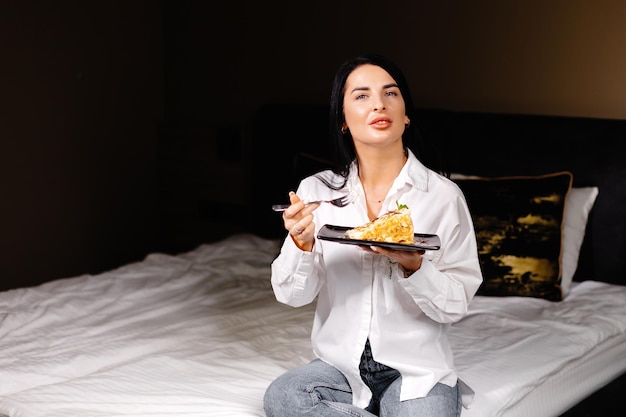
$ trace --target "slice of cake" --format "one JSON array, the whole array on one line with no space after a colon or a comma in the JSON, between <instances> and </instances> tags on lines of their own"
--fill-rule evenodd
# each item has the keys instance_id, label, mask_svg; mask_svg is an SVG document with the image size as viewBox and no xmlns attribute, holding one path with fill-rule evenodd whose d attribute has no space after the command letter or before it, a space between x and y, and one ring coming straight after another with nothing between
<instances>
[{"instance_id":1,"label":"slice of cake","mask_svg":"<svg viewBox=\"0 0 626 417\"><path fill-rule=\"evenodd\" d=\"M412 221L410 211L405 205L398 205L398 209L390 211L384 214L370 222L360 226L350 229L345 232L345 237L350 239L398 243L405 243L410 244L414 243L414 230Z\"/></svg>"}]
</instances>

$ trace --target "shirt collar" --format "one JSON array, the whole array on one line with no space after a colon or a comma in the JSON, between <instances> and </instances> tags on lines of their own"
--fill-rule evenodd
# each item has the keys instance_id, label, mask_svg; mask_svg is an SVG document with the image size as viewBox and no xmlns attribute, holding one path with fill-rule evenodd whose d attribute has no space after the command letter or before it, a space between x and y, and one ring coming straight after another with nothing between
<instances>
[{"instance_id":1,"label":"shirt collar","mask_svg":"<svg viewBox=\"0 0 626 417\"><path fill-rule=\"evenodd\" d=\"M410 149L407 149L408 155L407 162L398 176L397 181L401 181L403 182L397 185L408 184L422 191L428 191L428 169L414 154Z\"/></svg>"}]
</instances>

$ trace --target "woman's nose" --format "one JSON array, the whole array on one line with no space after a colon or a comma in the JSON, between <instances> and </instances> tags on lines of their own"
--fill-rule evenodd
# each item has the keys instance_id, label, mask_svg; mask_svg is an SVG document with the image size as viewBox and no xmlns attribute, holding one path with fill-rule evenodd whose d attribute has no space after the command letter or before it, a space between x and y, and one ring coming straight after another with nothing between
<instances>
[{"instance_id":1,"label":"woman's nose","mask_svg":"<svg viewBox=\"0 0 626 417\"><path fill-rule=\"evenodd\" d=\"M374 111L378 111L386 109L384 102L381 97L378 97L374 100L373 105L373 109Z\"/></svg>"}]
</instances>

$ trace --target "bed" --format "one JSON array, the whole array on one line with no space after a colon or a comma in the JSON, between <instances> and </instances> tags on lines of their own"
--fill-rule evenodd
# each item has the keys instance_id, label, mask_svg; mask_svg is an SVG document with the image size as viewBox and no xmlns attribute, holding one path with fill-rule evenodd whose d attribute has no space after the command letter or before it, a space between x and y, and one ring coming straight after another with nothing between
<instances>
[{"instance_id":1,"label":"bed","mask_svg":"<svg viewBox=\"0 0 626 417\"><path fill-rule=\"evenodd\" d=\"M269 281L270 267L284 237L270 204L281 202L298 177L326 162L324 142L317 137L316 148L278 146L283 140L273 127L263 125L267 112L287 114L295 125L310 122L309 134L324 136L325 106L271 105L260 110L252 134L256 142L276 149L275 154L251 170L260 174L251 179L251 218L249 230L178 254L152 253L141 261L95 275L84 275L51 281L35 287L13 289L0 293L0 415L13 417L166 416L263 417L262 399L265 388L278 374L313 358L309 339L314 305L292 309L275 301ZM458 180L492 185L494 178L524 177L523 181L543 179L546 173L568 172L572 179L564 195L561 226L568 232L559 247L557 284L563 296L559 299L523 292L518 295L479 294L471 303L469 314L450 328L459 374L477 392L473 405L462 412L464 417L559 416L585 398L626 372L626 273L624 262L626 233L625 162L614 142L616 137L624 137L624 122L547 117L470 114L435 110L422 111L422 134L432 136L450 152L450 166ZM539 148L519 148L520 140L539 146L542 139L524 129L544 132L572 152L564 152L555 144ZM508 282L508 287L528 290L532 285ZM281 173L268 167L287 160ZM512 142L502 143L502 133Z\"/></svg>"}]
</instances>

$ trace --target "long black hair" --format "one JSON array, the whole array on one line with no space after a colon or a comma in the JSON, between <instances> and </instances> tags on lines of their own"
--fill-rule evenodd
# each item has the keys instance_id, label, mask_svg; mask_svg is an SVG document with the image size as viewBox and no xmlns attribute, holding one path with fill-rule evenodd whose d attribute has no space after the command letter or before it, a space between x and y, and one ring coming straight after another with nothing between
<instances>
[{"instance_id":1,"label":"long black hair","mask_svg":"<svg viewBox=\"0 0 626 417\"><path fill-rule=\"evenodd\" d=\"M347 78L358 67L369 64L377 66L385 70L394 80L398 86L404 101L406 114L411 123L406 127L402 136L403 147L411 149L416 156L426 165L438 171L442 170L438 164L425 160L427 146L417 127L416 109L414 105L407 80L403 73L395 63L381 55L375 54L368 54L359 56L343 63L336 72L332 87L330 102L329 129L330 149L334 164L333 172L344 178L344 186L349 173L350 164L356 159L356 152L352 136L349 130L341 131L345 121L344 110L344 97Z\"/></svg>"}]
</instances>

